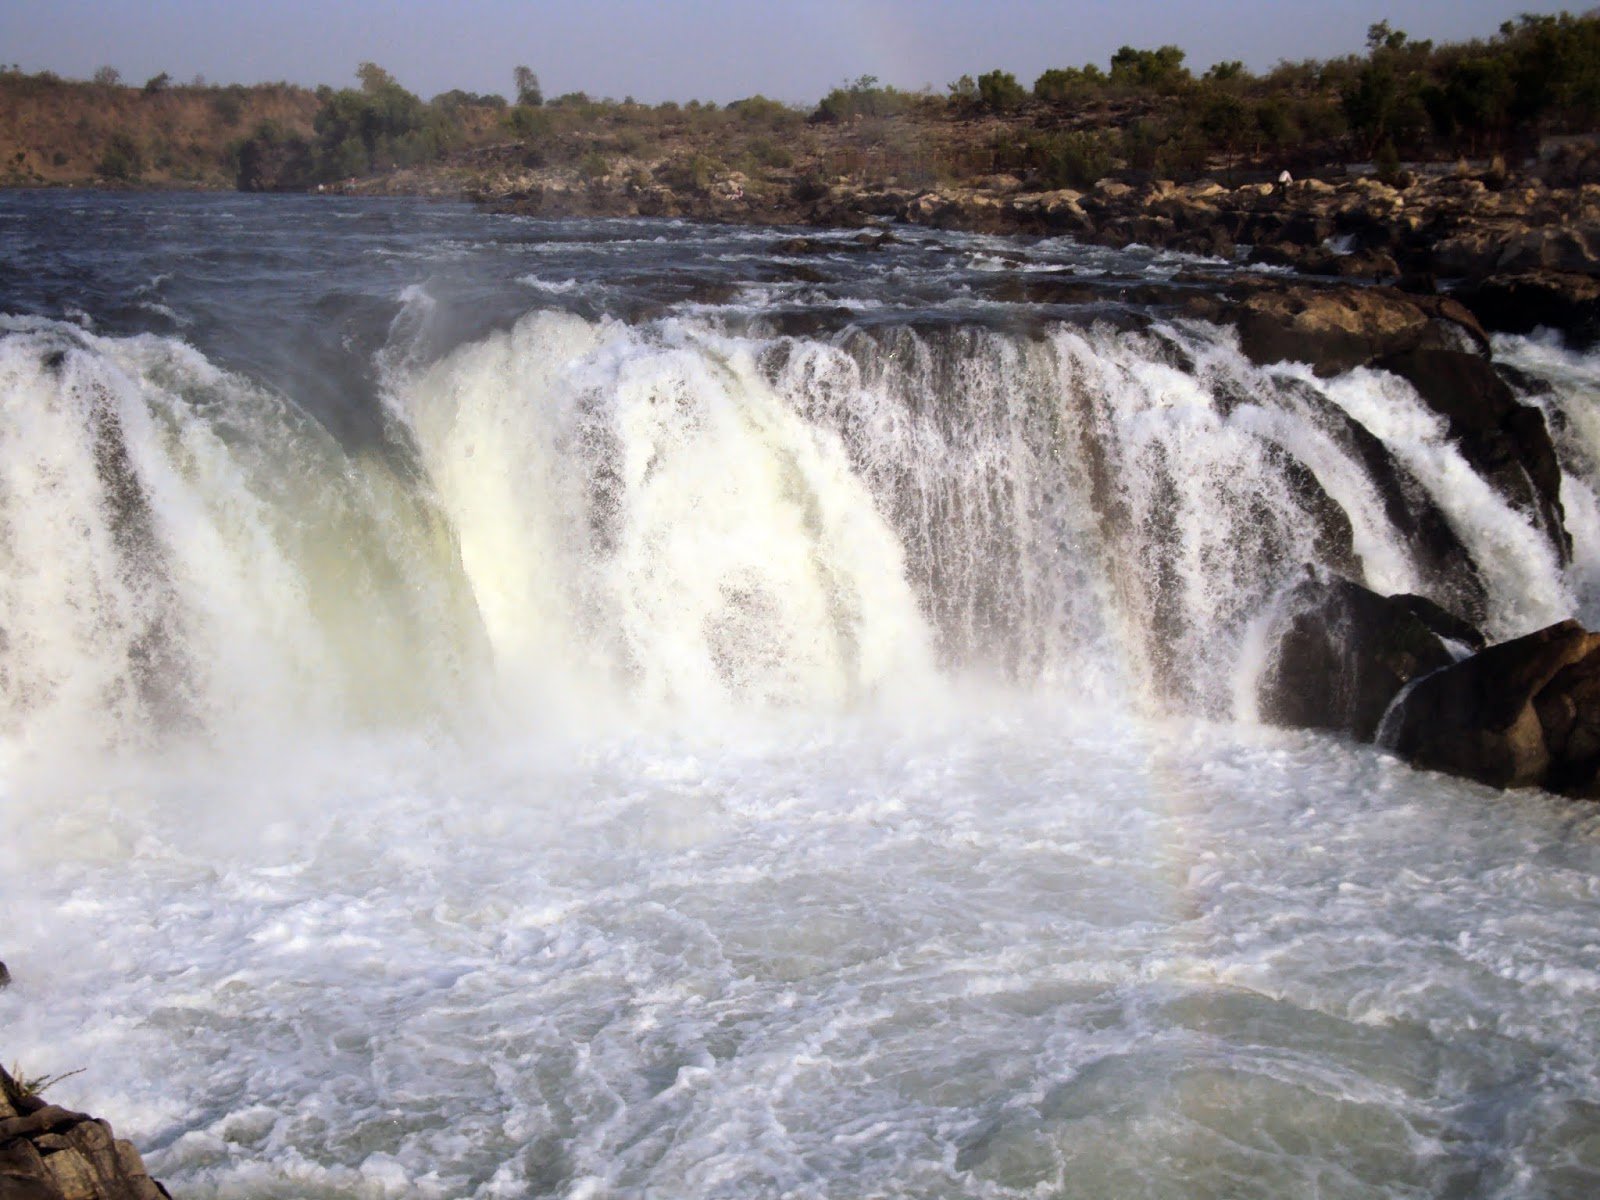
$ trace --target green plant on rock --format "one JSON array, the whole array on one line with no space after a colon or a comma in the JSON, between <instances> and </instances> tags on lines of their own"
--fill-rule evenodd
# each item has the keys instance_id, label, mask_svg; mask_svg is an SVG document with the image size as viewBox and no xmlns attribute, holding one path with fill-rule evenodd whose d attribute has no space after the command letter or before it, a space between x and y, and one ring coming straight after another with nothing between
<instances>
[{"instance_id":1,"label":"green plant on rock","mask_svg":"<svg viewBox=\"0 0 1600 1200\"><path fill-rule=\"evenodd\" d=\"M58 1074L31 1076L25 1073L19 1063L13 1063L9 1073L0 1072L5 1084L6 1099L14 1105L21 1101L41 1095L45 1090L65 1080L84 1073L87 1068L81 1068Z\"/></svg>"}]
</instances>

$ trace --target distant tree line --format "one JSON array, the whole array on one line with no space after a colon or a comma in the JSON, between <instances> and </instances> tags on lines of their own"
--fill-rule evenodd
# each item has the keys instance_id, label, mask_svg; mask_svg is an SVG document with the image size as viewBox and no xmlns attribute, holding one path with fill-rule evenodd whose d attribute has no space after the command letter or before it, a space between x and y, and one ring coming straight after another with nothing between
<instances>
[{"instance_id":1,"label":"distant tree line","mask_svg":"<svg viewBox=\"0 0 1600 1200\"><path fill-rule=\"evenodd\" d=\"M1035 128L996 146L1001 161L1063 183L1084 184L1102 176L1113 164L1180 177L1223 160L1309 166L1350 159L1395 160L1530 154L1544 134L1600 130L1600 18L1562 14L1508 20L1493 38L1436 46L1379 22L1369 29L1365 53L1324 61L1285 62L1266 74L1254 75L1236 61L1215 64L1197 78L1185 64L1185 53L1175 45L1146 50L1123 46L1104 71L1094 64L1045 70L1028 91L1008 73L995 72L951 85L949 103L968 114L1015 114L1032 108Z\"/></svg>"},{"instance_id":2,"label":"distant tree line","mask_svg":"<svg viewBox=\"0 0 1600 1200\"><path fill-rule=\"evenodd\" d=\"M101 178L135 183L152 168L171 178L196 177L205 154L243 190L299 189L439 161L454 153L498 144L526 167L570 167L590 181L624 170L636 181L702 189L727 172L788 179L797 186L824 188L841 175L921 184L1004 171L1044 186L1085 186L1112 172L1182 178L1202 172L1296 169L1369 158L1389 170L1398 160L1527 155L1545 134L1600 131L1600 16L1522 16L1486 39L1437 46L1379 22L1370 28L1364 52L1324 61L1283 62L1260 75L1231 60L1194 74L1179 46L1121 47L1105 65L1051 66L1028 85L1001 68L959 78L941 92L902 90L866 74L832 89L809 111L755 95L722 106L696 101L650 105L571 92L547 98L533 69L518 65L510 78L512 98L453 89L424 102L376 63L361 63L354 87L304 90L286 84L224 87L175 83L165 71L129 88L114 68L102 67L87 84L0 66L0 95L80 105L75 128L90 143ZM166 105L209 114L209 133L196 137L191 119L180 136Z\"/></svg>"}]
</instances>

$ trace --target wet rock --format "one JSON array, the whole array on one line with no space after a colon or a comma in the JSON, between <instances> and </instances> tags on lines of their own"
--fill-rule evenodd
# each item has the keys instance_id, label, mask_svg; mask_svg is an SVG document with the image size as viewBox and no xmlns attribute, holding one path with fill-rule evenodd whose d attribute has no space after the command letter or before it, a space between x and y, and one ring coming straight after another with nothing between
<instances>
[{"instance_id":1,"label":"wet rock","mask_svg":"<svg viewBox=\"0 0 1600 1200\"><path fill-rule=\"evenodd\" d=\"M1571 345L1585 349L1600 341L1600 280L1592 276L1550 271L1538 271L1505 275L1495 275L1455 292L1456 298L1475 313L1484 324L1501 331L1525 334L1542 327L1558 330Z\"/></svg>"},{"instance_id":2,"label":"wet rock","mask_svg":"<svg viewBox=\"0 0 1600 1200\"><path fill-rule=\"evenodd\" d=\"M722 305L732 303L741 293L740 285L724 281L697 280L689 282L684 290L686 299L694 303L709 305Z\"/></svg>"},{"instance_id":3,"label":"wet rock","mask_svg":"<svg viewBox=\"0 0 1600 1200\"><path fill-rule=\"evenodd\" d=\"M1271 240L1256 241L1247 258L1252 263L1287 267L1310 274L1332 274L1331 265L1337 256L1319 246L1307 246L1275 238Z\"/></svg>"},{"instance_id":4,"label":"wet rock","mask_svg":"<svg viewBox=\"0 0 1600 1200\"><path fill-rule=\"evenodd\" d=\"M1422 294L1413 294L1408 297L1419 309L1448 328L1458 336L1464 336L1469 344L1485 357L1492 357L1489 335L1474 313L1455 298L1436 294L1434 288L1422 288ZM1423 282L1413 277L1410 282L1418 284Z\"/></svg>"},{"instance_id":5,"label":"wet rock","mask_svg":"<svg viewBox=\"0 0 1600 1200\"><path fill-rule=\"evenodd\" d=\"M1310 385L1300 386L1296 397L1320 429L1361 466L1382 501L1386 518L1409 547L1427 592L1470 621L1483 621L1487 608L1487 590L1472 555L1430 493L1378 437ZM1350 573L1359 577L1360 569Z\"/></svg>"},{"instance_id":6,"label":"wet rock","mask_svg":"<svg viewBox=\"0 0 1600 1200\"><path fill-rule=\"evenodd\" d=\"M818 284L827 282L829 277L822 271L800 264L777 263L772 266L772 273L775 278L782 281Z\"/></svg>"},{"instance_id":7,"label":"wet rock","mask_svg":"<svg viewBox=\"0 0 1600 1200\"><path fill-rule=\"evenodd\" d=\"M1411 763L1501 787L1536 786L1578 797L1600 798L1600 635L1586 630L1575 621L1565 621L1528 635L1490 648L1424 678L1398 703L1385 732L1387 744Z\"/></svg>"},{"instance_id":8,"label":"wet rock","mask_svg":"<svg viewBox=\"0 0 1600 1200\"><path fill-rule=\"evenodd\" d=\"M1435 318L1412 298L1392 288L1296 283L1287 285L1247 279L1230 286L1223 295L1198 295L1186 302L1191 315L1234 325L1239 331L1241 349L1254 363L1308 362L1319 375L1333 375L1370 363L1376 358L1425 345L1447 346L1448 340L1435 324Z\"/></svg>"},{"instance_id":9,"label":"wet rock","mask_svg":"<svg viewBox=\"0 0 1600 1200\"><path fill-rule=\"evenodd\" d=\"M1470 625L1421 597L1379 595L1349 580L1311 578L1296 586L1282 600L1271 633L1270 660L1257 688L1260 718L1273 725L1334 731L1367 742L1374 739L1386 709L1409 682L1456 661L1445 639L1481 645L1481 636Z\"/></svg>"},{"instance_id":10,"label":"wet rock","mask_svg":"<svg viewBox=\"0 0 1600 1200\"><path fill-rule=\"evenodd\" d=\"M0 1068L0 1196L8 1200L161 1200L169 1195L159 1182L151 1179L136 1149L129 1142L116 1140L108 1123L45 1102L39 1096L27 1094L5 1070Z\"/></svg>"},{"instance_id":11,"label":"wet rock","mask_svg":"<svg viewBox=\"0 0 1600 1200\"><path fill-rule=\"evenodd\" d=\"M1374 364L1407 380L1429 406L1448 420L1449 435L1472 467L1545 533L1562 562L1570 561L1571 545L1560 497L1561 469L1542 414L1537 408L1519 403L1511 389L1488 361L1474 354L1449 349L1415 348L1381 357Z\"/></svg>"}]
</instances>

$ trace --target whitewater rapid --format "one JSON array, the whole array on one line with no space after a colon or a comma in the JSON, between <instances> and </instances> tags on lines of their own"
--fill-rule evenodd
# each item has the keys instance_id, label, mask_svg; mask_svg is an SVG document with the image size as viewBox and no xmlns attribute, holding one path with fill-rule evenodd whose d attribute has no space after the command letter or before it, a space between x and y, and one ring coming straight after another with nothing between
<instances>
[{"instance_id":1,"label":"whitewater rapid","mask_svg":"<svg viewBox=\"0 0 1600 1200\"><path fill-rule=\"evenodd\" d=\"M1600 362L1537 340L1495 344L1553 429L1571 559L1468 465L1428 407L1394 375L1249 364L1229 332L1196 322L1016 312L982 298L999 247L950 234L867 265L840 235L829 284L737 276L770 265L761 234L635 223L508 224L461 210L124 198L81 202L80 224L138 211L151 230L125 248L102 236L93 272L66 270L84 240L38 234L40 287L0 318L0 947L17 982L0 996L0 1052L35 1074L87 1068L51 1097L109 1118L178 1196L1588 1196L1600 1180L1600 820L1590 807L1419 774L1372 748L1259 727L1253 701L1276 599L1311 568L1437 599L1504 639L1568 616L1600 622ZM1022 269L1171 273L1174 263L1042 243ZM149 282L58 306L59 280L122 272ZM246 269L231 204L262 225L259 274ZM682 293L695 272L736 273L724 303ZM179 249L201 268L149 274ZM952 300L914 291L936 267Z\"/></svg>"}]
</instances>

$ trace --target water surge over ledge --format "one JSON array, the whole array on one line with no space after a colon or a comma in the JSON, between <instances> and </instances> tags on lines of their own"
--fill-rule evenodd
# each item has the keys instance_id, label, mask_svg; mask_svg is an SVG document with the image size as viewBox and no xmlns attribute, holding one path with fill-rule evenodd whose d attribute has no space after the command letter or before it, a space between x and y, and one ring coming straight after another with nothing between
<instances>
[{"instance_id":1,"label":"water surge over ledge","mask_svg":"<svg viewBox=\"0 0 1600 1200\"><path fill-rule=\"evenodd\" d=\"M298 310L234 300L226 212L204 208L174 238L215 219L219 277L194 296L149 284L183 329L34 308L0 319L0 944L18 982L0 996L6 1054L38 1072L90 1067L60 1098L108 1117L178 1196L1586 1197L1600 1181L1600 821L1591 808L1417 773L1373 748L1259 726L1253 707L1275 609L1309 570L1427 596L1505 639L1569 615L1600 624L1600 364L1532 340L1495 345L1554 436L1569 552L1514 495L1473 467L1441 418L1398 374L1251 365L1232 332L1191 320L892 304L896 288L841 272L844 311L767 280L748 304L671 300L646 313L609 300L670 229L577 227L481 252L511 283L410 277L410 242L384 241L378 209L334 207L285 237L285 257L356 244L379 265L327 271ZM425 210L451 236L446 257L476 255L486 218ZM524 254L575 284L532 312ZM744 235L712 232L708 260L751 257ZM913 255L994 257L955 238ZM557 233L598 246L574 267Z\"/></svg>"},{"instance_id":2,"label":"water surge over ledge","mask_svg":"<svg viewBox=\"0 0 1600 1200\"><path fill-rule=\"evenodd\" d=\"M1380 591L1425 594L1507 638L1586 610L1599 552L1586 396L1567 409L1560 389L1542 393L1567 446L1563 496L1577 539L1572 563L1459 454L1440 419L1398 377L1365 369L1325 382L1301 367L1254 368L1214 326L1174 324L1136 334L1065 324L1012 333L978 327L887 325L811 337L777 336L684 316L641 325L541 311L433 361L415 361L432 306L420 292L400 314L380 360L387 432L379 444L342 445L295 405L164 337L101 338L64 324L13 319L4 338L5 573L4 724L14 734L112 744L169 732L232 740L254 727L413 721L486 705L653 716L793 708L827 711L921 695L975 677L1003 686L1060 687L1087 704L1247 720L1254 632L1279 593L1310 570L1337 571Z\"/></svg>"}]
</instances>

